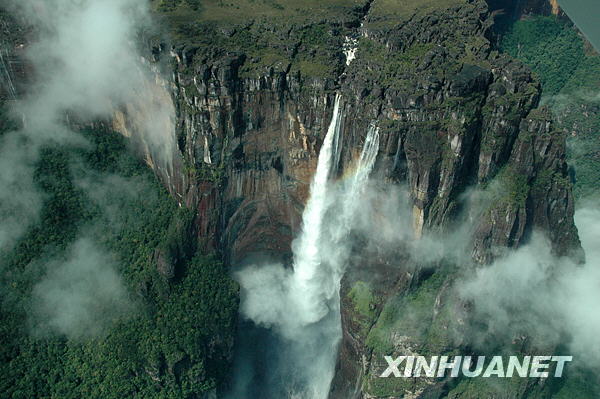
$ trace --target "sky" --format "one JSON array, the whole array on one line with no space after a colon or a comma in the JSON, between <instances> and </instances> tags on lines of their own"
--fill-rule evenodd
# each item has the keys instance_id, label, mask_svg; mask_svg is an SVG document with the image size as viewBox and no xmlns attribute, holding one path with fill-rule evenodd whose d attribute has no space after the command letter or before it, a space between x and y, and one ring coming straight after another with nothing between
<instances>
[{"instance_id":1,"label":"sky","mask_svg":"<svg viewBox=\"0 0 600 399\"><path fill-rule=\"evenodd\" d=\"M559 0L559 4L569 17L573 21L595 48L596 50L600 51L600 0Z\"/></svg>"}]
</instances>

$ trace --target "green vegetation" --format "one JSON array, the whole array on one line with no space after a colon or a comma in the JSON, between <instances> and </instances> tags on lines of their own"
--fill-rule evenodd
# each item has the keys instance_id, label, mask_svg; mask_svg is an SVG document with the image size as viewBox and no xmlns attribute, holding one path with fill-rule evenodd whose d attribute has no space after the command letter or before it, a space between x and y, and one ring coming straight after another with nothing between
<instances>
[{"instance_id":1,"label":"green vegetation","mask_svg":"<svg viewBox=\"0 0 600 399\"><path fill-rule=\"evenodd\" d=\"M368 282L358 281L352 287L347 296L353 305L356 317L356 322L361 326L361 334L365 337L368 333L370 328L377 316L376 305L378 302Z\"/></svg>"},{"instance_id":2,"label":"green vegetation","mask_svg":"<svg viewBox=\"0 0 600 399\"><path fill-rule=\"evenodd\" d=\"M364 37L359 40L358 54L360 58L367 60L371 63L378 65L378 69L370 68L365 71L365 74L374 80L379 85L393 87L401 89L411 82L404 81L404 79L408 72L413 71L426 53L434 48L434 44L430 43L423 44L417 42L403 52L391 52L382 44L370 38Z\"/></svg>"},{"instance_id":3,"label":"green vegetation","mask_svg":"<svg viewBox=\"0 0 600 399\"><path fill-rule=\"evenodd\" d=\"M577 370L572 374L567 373L567 378L562 380L560 386L557 387L556 392L552 397L555 399L582 399L600 397L600 387L596 384L589 382L592 381L597 381L597 376L592 373Z\"/></svg>"},{"instance_id":4,"label":"green vegetation","mask_svg":"<svg viewBox=\"0 0 600 399\"><path fill-rule=\"evenodd\" d=\"M375 24L382 26L396 24L400 21L404 21L409 19L415 15L425 15L429 12L457 5L464 4L465 0L405 0L401 1L393 0L377 0L372 4L371 16L378 22Z\"/></svg>"},{"instance_id":5,"label":"green vegetation","mask_svg":"<svg viewBox=\"0 0 600 399\"><path fill-rule=\"evenodd\" d=\"M367 392L374 397L380 398L401 397L407 392L413 392L420 387L425 387L424 378L415 379L411 378L379 378L376 376L365 376Z\"/></svg>"},{"instance_id":6,"label":"green vegetation","mask_svg":"<svg viewBox=\"0 0 600 399\"><path fill-rule=\"evenodd\" d=\"M344 37L349 31L349 26L357 23L364 3L359 0L330 0L325 2L317 0L304 0L291 3L278 0L262 0L202 1L197 9L189 5L190 0L155 0L152 5L177 47L184 47L193 53L194 62L201 63L222 59L225 54L237 59L234 65L239 77L248 78L283 72L298 73L304 78L335 78L341 73Z\"/></svg>"},{"instance_id":7,"label":"green vegetation","mask_svg":"<svg viewBox=\"0 0 600 399\"><path fill-rule=\"evenodd\" d=\"M581 197L600 190L600 113L598 97L600 86L600 57L584 44L582 39L570 24L552 17L535 17L516 22L506 33L501 42L501 50L521 59L535 72L543 86L544 100L550 106L557 119L556 127L570 133L569 161L575 168L577 194ZM450 354L456 350L464 351L469 348L457 349L450 332L456 316L450 304L435 303L446 279L443 273L435 273L406 294L389 300L369 333L366 344L372 351L372 359L381 359L383 355L405 355L409 354L430 355ZM452 398L525 397L532 398L565 397L598 397L594 384L578 375L576 370L573 375L539 384L523 378L499 379L457 379L449 383L447 397ZM530 192L543 196L554 185L571 184L559 173L541 171L533 180L513 169L503 167L489 184L496 201L501 201L510 207L524 206ZM366 375L363 380L367 393L377 397L399 396L408 391L415 392L428 385L417 379L381 379L374 375ZM535 82L519 93L506 92L482 110L484 114L502 106L510 119L517 120L525 116L518 113L528 109L527 103L535 98L536 86ZM375 47L362 39L359 54L368 54L368 58L381 65L384 77L388 77L385 61L387 54L384 49ZM390 64L394 64L390 81L402 80L402 68L413 68L417 63L407 62L395 54L390 54ZM450 109L459 108L478 109L475 100L471 106L463 98L447 99L444 105ZM450 42L449 54L465 53L456 57L470 64L486 68L470 59L469 44L463 48L452 48ZM529 118L547 118L547 112L543 108L531 112ZM444 128L456 132L462 127L451 121L444 121ZM491 140L481 144L485 152L497 144ZM489 342L497 352L502 344L500 341ZM522 132L520 139L527 140L526 132ZM376 3L374 7L384 7L386 3ZM433 215L437 212L434 202ZM549 134L563 134L555 131Z\"/></svg>"},{"instance_id":8,"label":"green vegetation","mask_svg":"<svg viewBox=\"0 0 600 399\"><path fill-rule=\"evenodd\" d=\"M178 9L183 8L188 8L194 11L200 11L200 0L160 0L154 4L157 10L165 12L172 12Z\"/></svg>"},{"instance_id":9,"label":"green vegetation","mask_svg":"<svg viewBox=\"0 0 600 399\"><path fill-rule=\"evenodd\" d=\"M490 398L509 393L521 397L518 393L524 393L527 388L528 380L520 377L504 378L465 378L460 381L456 387L449 392L447 398L452 399L469 399ZM548 396L541 396L535 391L540 390L535 388L525 396L528 398L540 398Z\"/></svg>"},{"instance_id":10,"label":"green vegetation","mask_svg":"<svg viewBox=\"0 0 600 399\"><path fill-rule=\"evenodd\" d=\"M379 355L388 355L394 352L394 340L391 333L397 331L407 338L413 337L418 339L414 342L404 342L423 355L430 354L444 354L445 344L448 337L437 329L443 329L444 322L438 318L442 312L435 314L435 302L447 276L443 271L439 271L421 283L421 285L409 293L398 298L387 301L376 323L371 330L366 341L366 345L371 348ZM422 347L414 347L414 345L422 345Z\"/></svg>"},{"instance_id":11,"label":"green vegetation","mask_svg":"<svg viewBox=\"0 0 600 399\"><path fill-rule=\"evenodd\" d=\"M553 172L548 170L544 170L537 175L533 181L531 188L531 192L538 198L543 198L551 189L554 184L560 187L564 187L570 185L568 178L564 177L558 172Z\"/></svg>"},{"instance_id":12,"label":"green vegetation","mask_svg":"<svg viewBox=\"0 0 600 399\"><path fill-rule=\"evenodd\" d=\"M354 304L355 310L361 315L372 319L375 313L373 305L375 302L375 298L368 283L360 281L356 282L348 294L348 296Z\"/></svg>"},{"instance_id":13,"label":"green vegetation","mask_svg":"<svg viewBox=\"0 0 600 399\"><path fill-rule=\"evenodd\" d=\"M523 90L512 93L504 89L501 83L497 82L490 86L490 90L501 90L505 93L501 96L495 97L492 101L488 101L484 106L482 110L484 115L491 115L493 111L499 107L501 107L506 110L506 116L508 120L515 121L519 120L524 117L523 111L527 112L533 105L534 107L533 101L537 101L538 87L537 83L531 83ZM485 150L491 150L494 144L484 141L481 147ZM487 136L488 140L493 139L493 136Z\"/></svg>"},{"instance_id":14,"label":"green vegetation","mask_svg":"<svg viewBox=\"0 0 600 399\"><path fill-rule=\"evenodd\" d=\"M8 111L6 106L4 102L0 102L0 135L7 131L13 130L16 126L12 120L8 115Z\"/></svg>"},{"instance_id":15,"label":"green vegetation","mask_svg":"<svg viewBox=\"0 0 600 399\"><path fill-rule=\"evenodd\" d=\"M447 398L452 399L473 399L497 397L525 397L529 399L544 399L548 398L561 399L581 399L598 397L597 386L589 382L596 378L590 375L585 376L581 371L573 369L567 369L562 378L550 378L543 384L532 383L534 380L514 376L510 378L460 378L455 385L448 393Z\"/></svg>"},{"instance_id":16,"label":"green vegetation","mask_svg":"<svg viewBox=\"0 0 600 399\"><path fill-rule=\"evenodd\" d=\"M502 202L509 204L515 207L524 206L529 194L530 188L527 176L509 167L505 167L500 170L494 180L500 184L495 188L497 191L497 199Z\"/></svg>"},{"instance_id":17,"label":"green vegetation","mask_svg":"<svg viewBox=\"0 0 600 399\"><path fill-rule=\"evenodd\" d=\"M382 359L385 354L395 356L412 354L425 356L436 355L455 355L458 349L453 348L451 333L451 325L455 320L455 315L450 303L438 303L437 299L442 291L449 274L442 269L427 278L408 293L392 299L386 303L376 323L371 329L365 344L373 350L372 359ZM425 387L430 383L430 379L390 378L380 378L376 375L369 374L365 376L365 381L368 392L377 397L387 397L405 394L406 390L414 391Z\"/></svg>"},{"instance_id":18,"label":"green vegetation","mask_svg":"<svg viewBox=\"0 0 600 399\"><path fill-rule=\"evenodd\" d=\"M237 312L238 293L236 284L228 277L227 270L216 257L196 251L194 238L188 234L193 225L194 213L178 206L157 181L147 167L130 155L124 137L108 132L89 131L82 133L91 146L48 145L43 149L35 170L35 183L45 199L39 220L0 261L0 288L2 295L0 314L0 334L3 344L0 350L0 390L2 397L15 399L46 398L189 398L214 389L227 371ZM36 288L50 271L68 259L71 246L82 237L89 239L112 260L117 273L121 277L131 305L125 313L108 319L101 312L93 315L101 329L73 339L40 323L38 305L34 299ZM156 252L164 252L175 265L177 273L172 279L157 272Z\"/></svg>"},{"instance_id":19,"label":"green vegetation","mask_svg":"<svg viewBox=\"0 0 600 399\"><path fill-rule=\"evenodd\" d=\"M575 181L574 192L577 199L587 198L598 194L600 187L600 101L598 97L600 90L600 57L582 38L570 23L551 17L535 17L515 22L508 30L501 40L501 49L524 62L538 75L542 83L544 96L542 100L550 106L557 122L557 127L568 133L568 161L574 172Z\"/></svg>"},{"instance_id":20,"label":"green vegetation","mask_svg":"<svg viewBox=\"0 0 600 399\"><path fill-rule=\"evenodd\" d=\"M529 20L517 21L503 38L501 42L501 50L507 52L530 66L534 72L538 74L543 85L544 93L552 95L559 93L585 56L582 41L571 27L553 17L537 17Z\"/></svg>"},{"instance_id":21,"label":"green vegetation","mask_svg":"<svg viewBox=\"0 0 600 399\"><path fill-rule=\"evenodd\" d=\"M304 77L333 78L339 74L342 62L343 29L332 29L330 24L325 22L317 22L307 25L293 23L287 24L284 18L273 23L258 22L224 28L210 21L178 22L169 23L173 38L179 43L194 49L194 62L202 63L213 58L223 57L223 49L227 49L228 53L237 60L232 64L240 77L249 78L282 72L299 73ZM185 88L191 93L195 90L192 86Z\"/></svg>"},{"instance_id":22,"label":"green vegetation","mask_svg":"<svg viewBox=\"0 0 600 399\"><path fill-rule=\"evenodd\" d=\"M203 1L195 0L152 0L155 10L166 13L168 17L195 22L214 22L225 25L247 22L253 19L268 18L272 20L283 18L289 22L294 21L302 22L313 19L318 15L343 15L350 12L356 7L363 7L363 2L359 0L297 0L291 3L284 0L208 0Z\"/></svg>"}]
</instances>

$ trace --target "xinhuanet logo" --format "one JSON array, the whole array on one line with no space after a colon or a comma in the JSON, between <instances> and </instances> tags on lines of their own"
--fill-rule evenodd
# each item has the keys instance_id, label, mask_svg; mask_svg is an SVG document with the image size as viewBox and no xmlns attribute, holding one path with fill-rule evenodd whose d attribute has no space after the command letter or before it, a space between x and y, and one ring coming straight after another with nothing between
<instances>
[{"instance_id":1,"label":"xinhuanet logo","mask_svg":"<svg viewBox=\"0 0 600 399\"><path fill-rule=\"evenodd\" d=\"M422 356L401 356L394 358L390 356L385 356L387 367L380 377L444 377L448 374L451 378L461 376L470 378L479 377L498 377L503 378L516 376L520 377L545 378L550 376L562 377L566 363L572 361L573 356L509 356L505 358L501 356L493 356L488 359L484 356L478 356L475 362L471 356L433 356L429 358Z\"/></svg>"}]
</instances>

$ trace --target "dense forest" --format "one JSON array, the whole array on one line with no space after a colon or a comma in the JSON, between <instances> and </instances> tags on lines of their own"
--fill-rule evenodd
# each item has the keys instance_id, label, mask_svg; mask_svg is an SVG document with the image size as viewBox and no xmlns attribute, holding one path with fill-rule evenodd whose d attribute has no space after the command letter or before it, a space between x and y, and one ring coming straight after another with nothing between
<instances>
[{"instance_id":1,"label":"dense forest","mask_svg":"<svg viewBox=\"0 0 600 399\"><path fill-rule=\"evenodd\" d=\"M585 199L599 192L600 185L600 56L582 37L572 23L556 17L546 17L538 16L516 21L504 34L500 43L501 49L524 62L538 75L543 87L543 95L542 102L551 107L559 128L568 132L569 161L574 179L574 193L578 199Z\"/></svg>"},{"instance_id":2,"label":"dense forest","mask_svg":"<svg viewBox=\"0 0 600 399\"><path fill-rule=\"evenodd\" d=\"M134 157L122 136L104 130L88 130L81 133L86 142L70 145L48 144L41 149L35 168L34 181L44 200L38 220L10 250L4 252L0 265L2 298L0 320L2 343L0 350L0 391L4 397L17 398L185 398L212 390L228 366L237 313L238 289L217 257L196 250L193 228L194 213L176 203L156 180L149 168Z\"/></svg>"}]
</instances>

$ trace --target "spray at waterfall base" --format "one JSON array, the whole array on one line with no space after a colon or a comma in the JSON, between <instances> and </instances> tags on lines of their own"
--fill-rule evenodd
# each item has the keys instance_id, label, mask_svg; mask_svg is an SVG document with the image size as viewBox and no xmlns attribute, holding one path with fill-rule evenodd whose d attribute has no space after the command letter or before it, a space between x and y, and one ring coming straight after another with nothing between
<instances>
[{"instance_id":1,"label":"spray at waterfall base","mask_svg":"<svg viewBox=\"0 0 600 399\"><path fill-rule=\"evenodd\" d=\"M242 289L242 314L257 325L272 330L284 345L285 358L294 358L293 364L284 359L268 372L283 375L275 380L286 380L286 391L273 396L312 398L318 399L327 397L333 376L338 347L342 334L341 325L339 287L351 251L348 236L355 229L360 202L355 200L364 194L379 148L379 129L372 123L368 129L362 151L351 174L340 182L334 178L340 161L343 109L339 94L335 101L332 119L320 150L316 171L311 183L310 195L302 216L302 230L292 245L293 259L293 268L289 269L280 264L260 264L245 268L236 275Z\"/></svg>"},{"instance_id":2,"label":"spray at waterfall base","mask_svg":"<svg viewBox=\"0 0 600 399\"><path fill-rule=\"evenodd\" d=\"M262 391L252 397L320 399L328 397L332 383L342 333L340 314L340 281L352 261L353 244L359 241L362 251L377 246L374 255L385 253L396 255L400 244L406 256L419 260L418 264L428 267L443 259L449 263L462 264L465 260L464 237L468 234L466 222L450 237L424 236L417 240L413 240L411 201L401 187L383 186L377 183L377 176L371 176L379 147L379 131L373 124L367 132L361 154L354 167L346 166L342 179L336 179L341 133L340 121L343 112L338 96L329 129L321 147L316 173L312 181L310 195L302 216L302 230L292 245L293 268L276 262L251 264L236 274L242 293L241 311L245 319L266 330L277 343L277 356L266 358L261 364L269 364L258 379L248 381L247 385L271 390L266 394ZM434 377L454 374L467 377L509 377L513 375L528 377L561 376L567 361L558 357L538 357L506 359L495 356L487 366L477 367L478 359L474 358L472 366L465 356L455 363L450 359L439 356L421 360L423 371L415 367L419 361L417 356L405 358L385 374L385 360L380 358L382 365L376 374L382 377ZM480 291L486 281L507 281L507 288L519 287L513 281L510 267L483 269L454 285L457 297L478 301L485 294ZM512 255L522 258L530 252L537 262L540 253L550 253L531 245ZM487 275L495 271L509 274L500 280ZM240 390L230 398L240 398L246 391ZM498 302L489 303L491 311L498 308ZM510 264L521 264L511 257L505 261ZM522 291L530 293L531 286ZM361 273L369 273L363 267ZM406 372L406 361L410 364ZM562 368L558 370L559 360Z\"/></svg>"}]
</instances>

